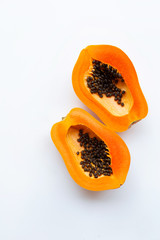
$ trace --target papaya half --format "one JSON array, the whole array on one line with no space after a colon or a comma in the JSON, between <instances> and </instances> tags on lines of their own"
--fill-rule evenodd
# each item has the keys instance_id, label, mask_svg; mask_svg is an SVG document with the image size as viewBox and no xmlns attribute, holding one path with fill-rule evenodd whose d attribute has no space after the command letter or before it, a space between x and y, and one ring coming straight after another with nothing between
<instances>
[{"instance_id":1,"label":"papaya half","mask_svg":"<svg viewBox=\"0 0 160 240\"><path fill-rule=\"evenodd\" d=\"M130 154L128 149L126 145L119 135L114 132L98 121L92 116L84 110L77 108L73 108L69 113L63 120L59 122L54 124L51 130L51 137L55 145L59 151L71 176L77 184L86 189L94 191L98 191L112 189L120 187L125 181L129 169L130 163Z\"/></svg>"},{"instance_id":2,"label":"papaya half","mask_svg":"<svg viewBox=\"0 0 160 240\"><path fill-rule=\"evenodd\" d=\"M72 82L74 90L77 95L84 104L89 107L92 111L96 113L98 117L102 120L107 127L117 132L121 132L126 130L134 123L146 117L148 110L148 106L140 86L138 79L137 74L133 65L131 61L127 55L120 49L114 46L106 45L91 45L82 50L74 67L72 75Z\"/></svg>"}]
</instances>

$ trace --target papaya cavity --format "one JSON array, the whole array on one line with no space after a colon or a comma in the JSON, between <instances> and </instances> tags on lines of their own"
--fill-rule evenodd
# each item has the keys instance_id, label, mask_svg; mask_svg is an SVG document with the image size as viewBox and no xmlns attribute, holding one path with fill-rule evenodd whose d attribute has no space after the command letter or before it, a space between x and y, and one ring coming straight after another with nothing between
<instances>
[{"instance_id":1,"label":"papaya cavity","mask_svg":"<svg viewBox=\"0 0 160 240\"><path fill-rule=\"evenodd\" d=\"M104 141L99 138L92 130L83 125L75 125L77 126L73 126L68 130L67 137L68 144L72 151L81 169L87 176L97 178L106 176L110 176L113 172L112 173L111 162L111 156L108 148Z\"/></svg>"},{"instance_id":2,"label":"papaya cavity","mask_svg":"<svg viewBox=\"0 0 160 240\"><path fill-rule=\"evenodd\" d=\"M112 114L115 116L123 116L129 113L129 112L133 105L133 98L129 89L123 77L119 71L114 67L106 63L93 59L90 60L90 65L89 69L84 75L84 83L87 89L92 95L94 99L98 102Z\"/></svg>"}]
</instances>

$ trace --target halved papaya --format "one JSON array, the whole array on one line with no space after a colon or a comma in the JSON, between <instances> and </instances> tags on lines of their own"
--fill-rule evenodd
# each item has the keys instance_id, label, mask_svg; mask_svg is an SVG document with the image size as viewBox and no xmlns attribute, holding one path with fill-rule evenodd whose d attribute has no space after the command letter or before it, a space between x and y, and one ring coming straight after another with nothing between
<instances>
[{"instance_id":1,"label":"halved papaya","mask_svg":"<svg viewBox=\"0 0 160 240\"><path fill-rule=\"evenodd\" d=\"M142 119L146 116L148 112L148 108L147 103L140 87L137 75L134 67L131 61L127 55L120 49L116 47L108 45L92 45L94 46L89 46L82 50L77 61L73 70L72 77L72 81L73 87L77 95L83 103L87 105L92 111L96 113L101 120L111 129L117 132L121 132L127 130L133 123L137 122Z\"/></svg>"},{"instance_id":2,"label":"halved papaya","mask_svg":"<svg viewBox=\"0 0 160 240\"><path fill-rule=\"evenodd\" d=\"M122 139L114 132L98 121L92 116L84 110L77 108L73 108L69 113L63 120L53 125L51 132L51 137L55 145L61 154L63 159L70 174L77 184L86 189L94 191L98 191L117 188L121 186L125 181L129 169L130 163L130 154L128 149L126 145Z\"/></svg>"}]
</instances>

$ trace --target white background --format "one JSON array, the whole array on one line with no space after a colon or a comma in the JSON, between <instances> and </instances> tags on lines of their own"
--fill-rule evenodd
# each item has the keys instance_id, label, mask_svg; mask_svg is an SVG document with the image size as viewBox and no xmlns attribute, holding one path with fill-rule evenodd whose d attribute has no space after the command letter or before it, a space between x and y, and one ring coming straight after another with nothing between
<instances>
[{"instance_id":1,"label":"white background","mask_svg":"<svg viewBox=\"0 0 160 240\"><path fill-rule=\"evenodd\" d=\"M66 1L40 0L0 0L0 239L5 240L51 240L55 239L86 240L90 239L97 240L105 239L116 240L160 240L159 222L160 214L160 132L159 128L160 118L160 39L160 4L159 0L145 1L136 0L132 1L123 0L119 1L76 1L70 0ZM135 125L129 130L120 134L128 146L131 154L131 165L127 179L124 185L119 189L100 192L90 192L79 187L71 178L59 153L51 141L50 132L52 125L68 113L71 108L80 107L92 113L77 97L72 88L71 78L72 70L80 52L83 48L91 44L109 44L117 46L127 53L136 68L142 89L149 105L149 113L146 119Z\"/></svg>"}]
</instances>

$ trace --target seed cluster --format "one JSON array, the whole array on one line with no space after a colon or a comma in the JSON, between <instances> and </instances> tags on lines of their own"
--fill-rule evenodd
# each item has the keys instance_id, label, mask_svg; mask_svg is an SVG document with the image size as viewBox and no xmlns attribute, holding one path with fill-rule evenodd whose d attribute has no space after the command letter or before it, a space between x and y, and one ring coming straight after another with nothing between
<instances>
[{"instance_id":1,"label":"seed cluster","mask_svg":"<svg viewBox=\"0 0 160 240\"><path fill-rule=\"evenodd\" d=\"M105 145L104 141L97 139L96 137L90 138L89 134L83 132L83 129L80 129L79 132L79 137L77 140L80 144L81 147L85 147L83 148L85 149L80 152L76 152L78 156L81 152L81 156L82 162L81 160L80 164L85 172L89 172L89 176L92 177L93 175L96 179L97 178L102 175L106 176L110 176L113 172L112 173L112 169L110 166L111 162L111 158L109 156L109 151L106 144Z\"/></svg>"},{"instance_id":2,"label":"seed cluster","mask_svg":"<svg viewBox=\"0 0 160 240\"><path fill-rule=\"evenodd\" d=\"M97 60L92 60L93 67L92 70L91 75L87 77L87 85L90 90L91 94L97 93L101 99L105 93L106 97L110 97L114 96L114 100L117 101L117 104L121 105L123 108L124 104L122 101L122 98L125 93L125 91L120 89L116 85L119 81L124 82L124 80L122 76L117 70L118 69L113 68L111 65L105 64Z\"/></svg>"}]
</instances>

